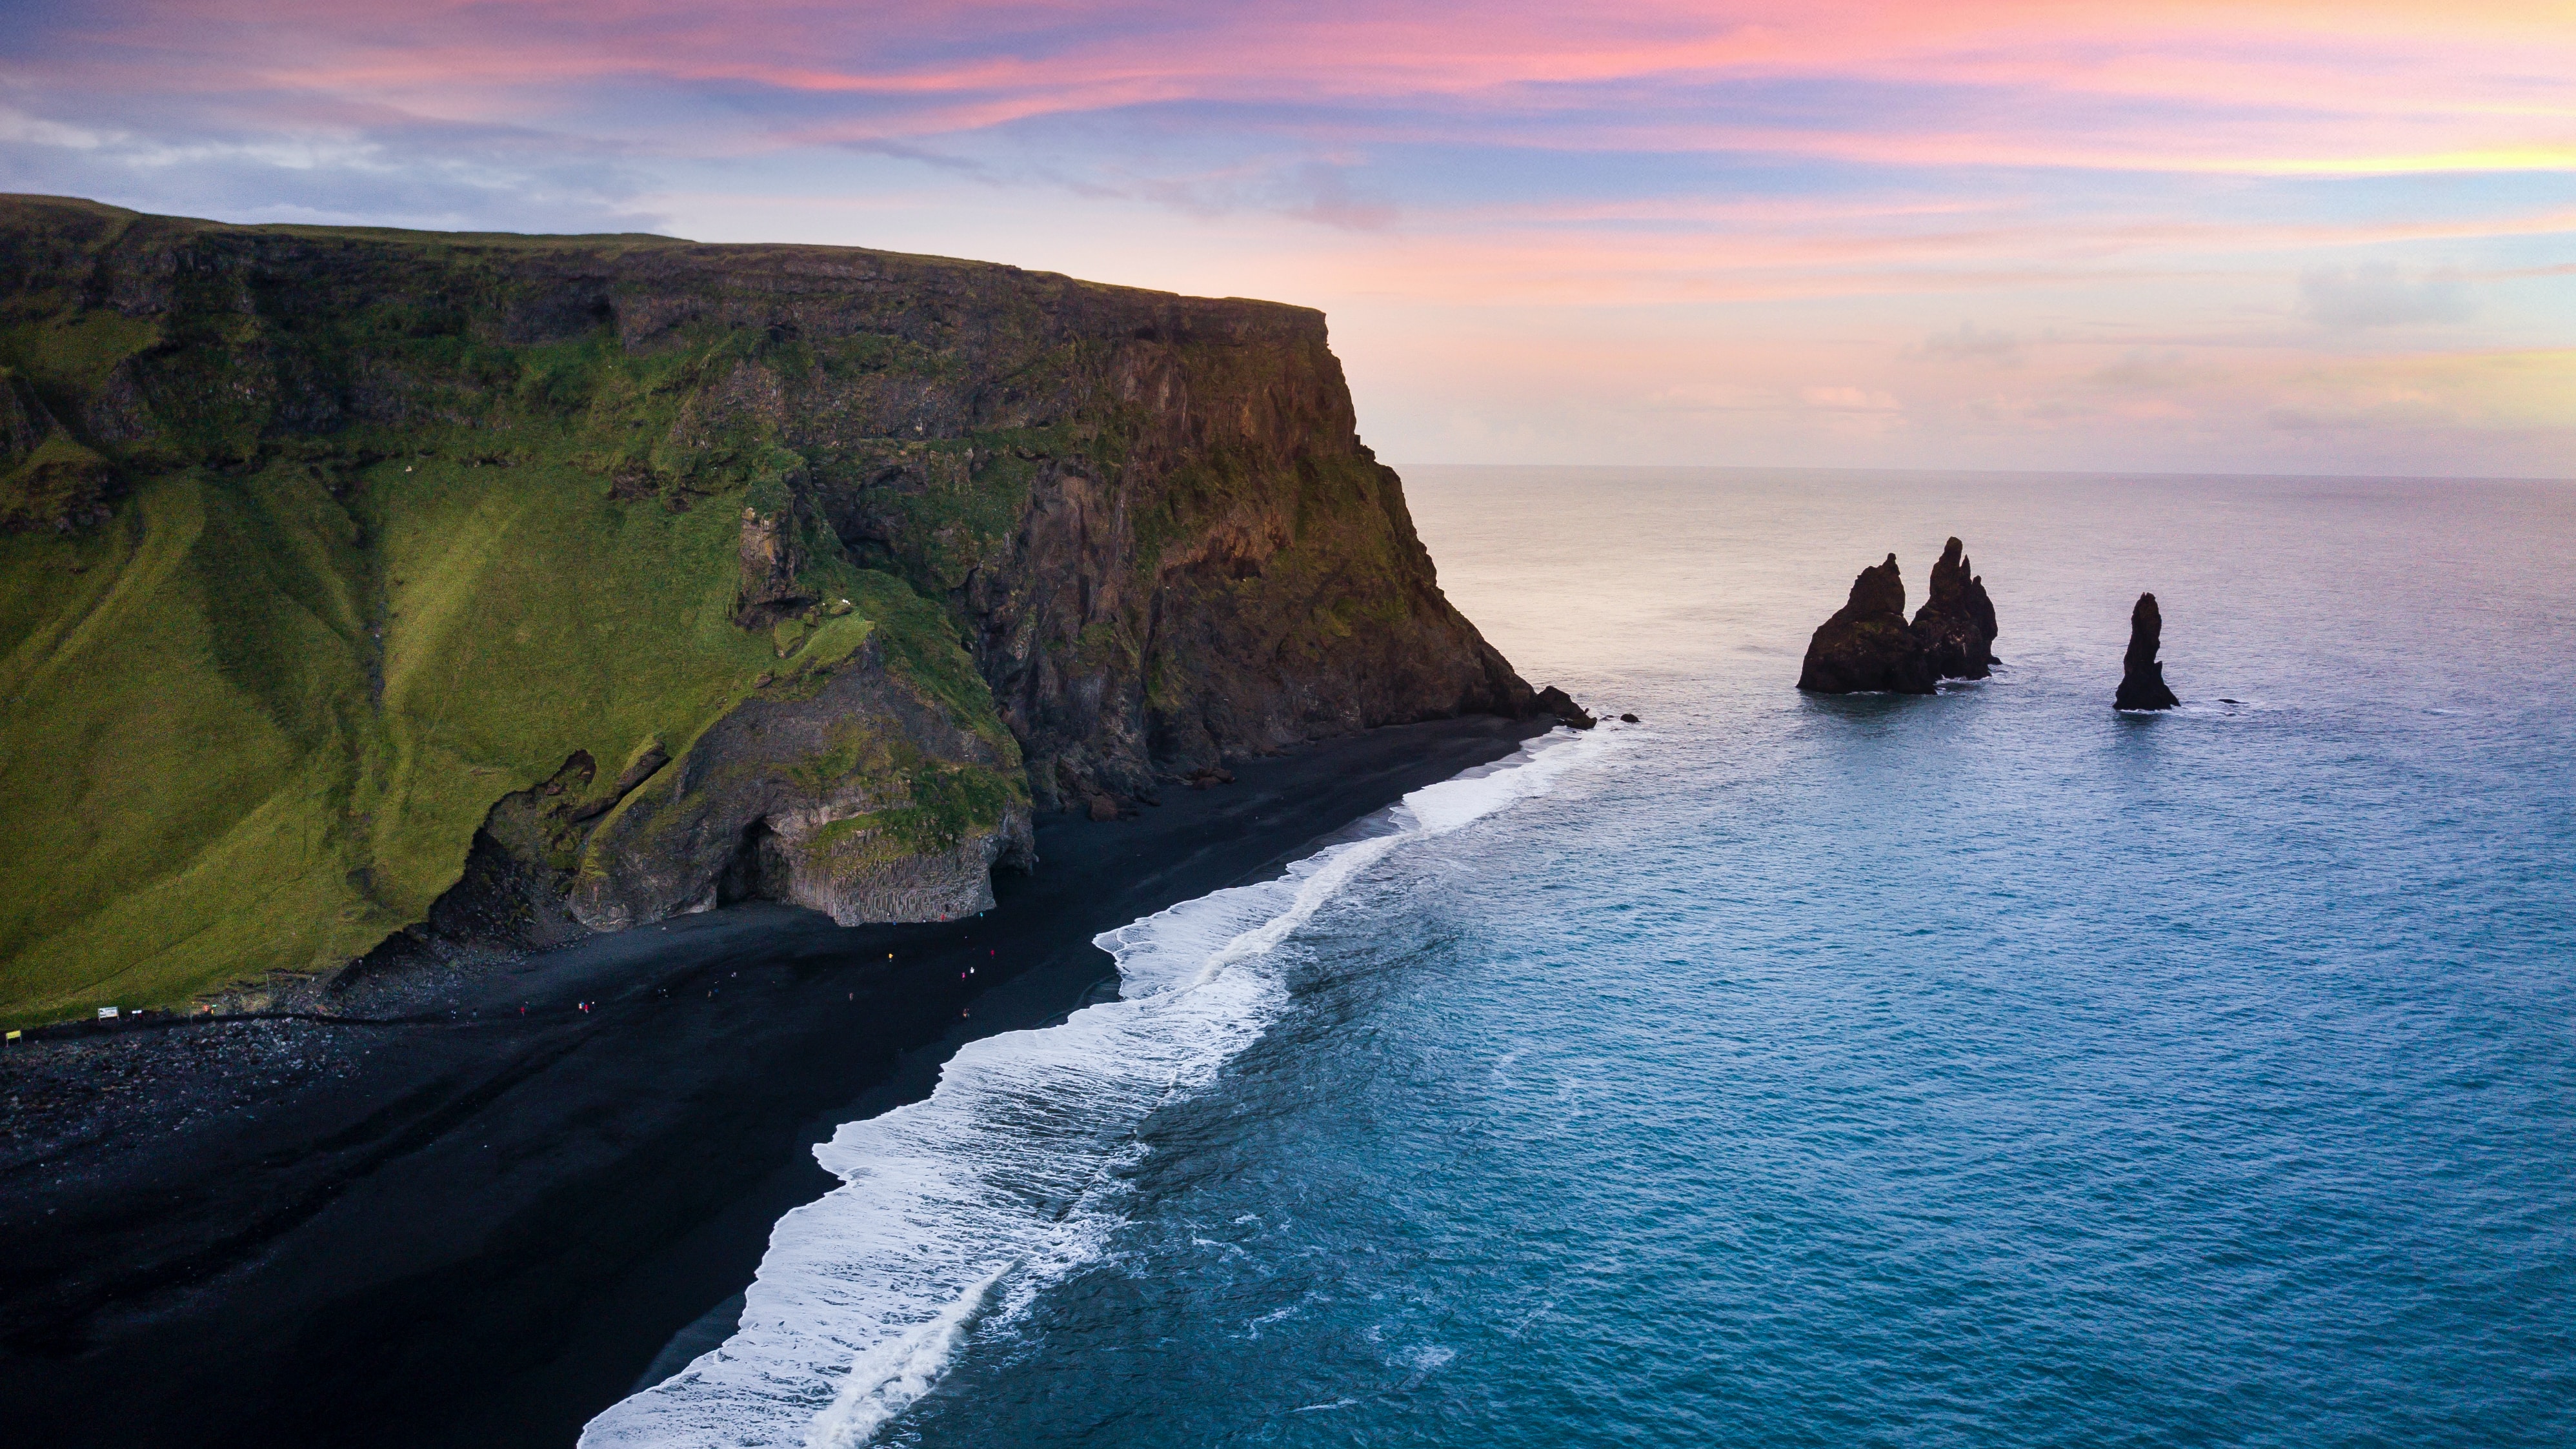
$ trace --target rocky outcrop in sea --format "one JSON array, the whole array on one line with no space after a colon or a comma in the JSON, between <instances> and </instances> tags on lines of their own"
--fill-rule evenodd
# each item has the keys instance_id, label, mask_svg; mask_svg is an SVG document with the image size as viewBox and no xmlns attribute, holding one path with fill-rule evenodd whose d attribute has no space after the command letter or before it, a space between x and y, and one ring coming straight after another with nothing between
<instances>
[{"instance_id":1,"label":"rocky outcrop in sea","mask_svg":"<svg viewBox=\"0 0 2576 1449\"><path fill-rule=\"evenodd\" d=\"M2115 695L2115 709L2126 711L2153 711L2175 708L2180 702L2165 682L2157 656L2160 648L2161 614L2154 594L2142 592L2133 609L2131 638L2124 659L2124 675Z\"/></svg>"},{"instance_id":2,"label":"rocky outcrop in sea","mask_svg":"<svg viewBox=\"0 0 2576 1449\"><path fill-rule=\"evenodd\" d=\"M1910 625L1904 615L1905 591L1895 554L1858 574L1845 606L1815 631L1803 663L1798 689L1818 693L1884 692L1920 694L1934 693L1939 680L1987 678L1994 662L1990 645L1998 632L1993 606L1960 541L1953 536L1932 571L1930 595Z\"/></svg>"},{"instance_id":3,"label":"rocky outcrop in sea","mask_svg":"<svg viewBox=\"0 0 2576 1449\"><path fill-rule=\"evenodd\" d=\"M1926 694L1934 692L1937 683L1904 615L1905 592L1896 556L1891 552L1882 563L1859 572L1844 606L1815 631L1803 663L1798 689L1819 693L1884 692Z\"/></svg>"},{"instance_id":4,"label":"rocky outcrop in sea","mask_svg":"<svg viewBox=\"0 0 2576 1449\"><path fill-rule=\"evenodd\" d=\"M1979 679L1989 677L1993 660L1991 644L1998 633L1994 611L1980 578L1975 576L1960 539L1953 536L1931 572L1928 598L1910 628L1934 676L1943 679Z\"/></svg>"}]
</instances>

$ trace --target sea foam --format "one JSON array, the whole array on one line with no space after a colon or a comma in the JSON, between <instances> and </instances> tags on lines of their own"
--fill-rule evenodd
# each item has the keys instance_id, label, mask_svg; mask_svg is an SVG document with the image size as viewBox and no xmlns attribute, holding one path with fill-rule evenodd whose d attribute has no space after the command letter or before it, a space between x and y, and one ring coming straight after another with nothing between
<instances>
[{"instance_id":1,"label":"sea foam","mask_svg":"<svg viewBox=\"0 0 2576 1449\"><path fill-rule=\"evenodd\" d=\"M1409 842L1444 834L1549 787L1563 772L1611 745L1612 735L1554 733L1506 760L1414 792L1352 837L1292 864L1281 878L1194 899L1095 938L1117 960L1121 995L1047 1028L1001 1034L962 1046L929 1099L842 1127L814 1153L844 1185L779 1220L734 1335L669 1379L613 1405L585 1426L582 1446L851 1446L861 1444L932 1387L982 1315L1013 1312L1070 1270L1097 1257L1120 1221L1126 1171L1144 1154L1137 1130L1156 1108L1201 1088L1266 1028L1288 996L1270 954L1361 872Z\"/></svg>"}]
</instances>

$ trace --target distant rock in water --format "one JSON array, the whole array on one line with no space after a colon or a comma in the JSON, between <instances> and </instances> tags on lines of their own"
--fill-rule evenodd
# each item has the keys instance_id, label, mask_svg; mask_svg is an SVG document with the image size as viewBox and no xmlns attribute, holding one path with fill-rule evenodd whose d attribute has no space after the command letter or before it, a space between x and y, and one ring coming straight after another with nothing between
<instances>
[{"instance_id":1,"label":"distant rock in water","mask_svg":"<svg viewBox=\"0 0 2576 1449\"><path fill-rule=\"evenodd\" d=\"M1532 716L1553 716L1561 723L1578 730L1594 729L1597 721L1559 687L1551 685L1537 692L1533 698Z\"/></svg>"},{"instance_id":2,"label":"distant rock in water","mask_svg":"<svg viewBox=\"0 0 2576 1449\"><path fill-rule=\"evenodd\" d=\"M1912 632L1935 678L1981 679L1990 676L1993 659L1991 644L1998 632L1993 607L1958 538L1952 536L1932 570L1927 601L1912 623Z\"/></svg>"},{"instance_id":3,"label":"distant rock in water","mask_svg":"<svg viewBox=\"0 0 2576 1449\"><path fill-rule=\"evenodd\" d=\"M1998 631L1993 606L1958 537L1951 537L1933 569L1928 599L1909 626L1904 615L1905 593L1895 555L1859 573L1846 605L1813 634L1797 688L1818 693L1885 692L1931 694L1941 679L1977 679L1989 676L1994 661L1991 645Z\"/></svg>"},{"instance_id":4,"label":"distant rock in water","mask_svg":"<svg viewBox=\"0 0 2576 1449\"><path fill-rule=\"evenodd\" d=\"M2142 593L2133 610L2131 639L2125 655L2124 676L2115 696L2116 710L2154 711L2175 708L2179 702L2164 680L2157 656L2160 648L2161 616L2154 594Z\"/></svg>"},{"instance_id":5,"label":"distant rock in water","mask_svg":"<svg viewBox=\"0 0 2576 1449\"><path fill-rule=\"evenodd\" d=\"M1860 571L1845 606L1814 632L1797 687L1805 691L1833 694L1876 691L1917 694L1934 693L1936 679L1926 654L1904 616L1905 592L1895 554L1891 553L1882 564Z\"/></svg>"}]
</instances>

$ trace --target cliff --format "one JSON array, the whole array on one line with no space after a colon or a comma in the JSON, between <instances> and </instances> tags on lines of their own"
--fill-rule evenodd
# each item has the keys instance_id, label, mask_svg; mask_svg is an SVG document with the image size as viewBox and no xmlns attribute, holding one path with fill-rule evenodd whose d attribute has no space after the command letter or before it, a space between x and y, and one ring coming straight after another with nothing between
<instances>
[{"instance_id":1,"label":"cliff","mask_svg":"<svg viewBox=\"0 0 2576 1449\"><path fill-rule=\"evenodd\" d=\"M1005 267L837 248L699 245L650 236L538 237L216 225L43 197L0 198L0 864L16 885L0 908L0 1016L33 1020L105 1002L164 1002L266 973L331 971L402 931L540 944L748 896L798 901L847 921L928 918L980 908L992 864L1025 863L1031 809L1122 804L1217 762L1381 723L1530 708L1530 690L1441 595L1394 476L1364 448L1318 312L1105 287Z\"/></svg>"}]
</instances>

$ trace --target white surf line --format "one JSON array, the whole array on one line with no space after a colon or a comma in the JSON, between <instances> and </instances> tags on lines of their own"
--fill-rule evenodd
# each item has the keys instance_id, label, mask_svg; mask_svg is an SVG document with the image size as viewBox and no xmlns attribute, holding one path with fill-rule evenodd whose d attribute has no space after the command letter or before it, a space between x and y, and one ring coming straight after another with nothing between
<instances>
[{"instance_id":1,"label":"white surf line","mask_svg":"<svg viewBox=\"0 0 2576 1449\"><path fill-rule=\"evenodd\" d=\"M1009 1265L986 1275L928 1323L865 1354L852 1367L833 1403L814 1419L806 1441L817 1449L854 1449L872 1437L876 1430L929 1390L962 1342L969 1324Z\"/></svg>"},{"instance_id":2,"label":"white surf line","mask_svg":"<svg viewBox=\"0 0 2576 1449\"><path fill-rule=\"evenodd\" d=\"M1617 735L1556 731L1505 760L1413 792L1383 816L1389 832L1331 846L1291 865L1282 878L1185 902L1096 938L1118 961L1121 998L1082 1009L1053 1027L999 1034L961 1047L929 1098L841 1128L814 1153L844 1184L778 1221L735 1334L667 1380L611 1406L583 1429L584 1449L783 1446L842 1449L862 1444L934 1386L982 1314L1018 1312L1046 1286L1099 1255L1120 1221L1125 1169L1145 1153L1137 1131L1156 1108L1202 1088L1262 1032L1288 998L1267 955L1363 870L1403 844L1446 834L1553 785L1568 769L1614 748Z\"/></svg>"}]
</instances>

